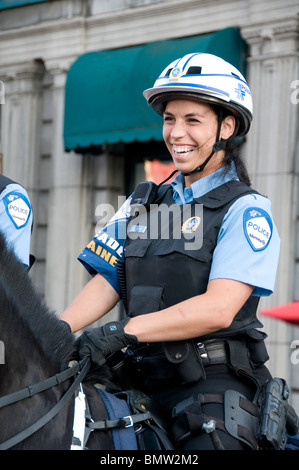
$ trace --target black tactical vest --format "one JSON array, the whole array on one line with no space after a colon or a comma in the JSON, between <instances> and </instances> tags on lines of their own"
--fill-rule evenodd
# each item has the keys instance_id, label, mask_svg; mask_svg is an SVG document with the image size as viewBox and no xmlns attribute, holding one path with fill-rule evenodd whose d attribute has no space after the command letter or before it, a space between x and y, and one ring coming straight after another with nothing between
<instances>
[{"instance_id":1,"label":"black tactical vest","mask_svg":"<svg viewBox=\"0 0 299 470\"><path fill-rule=\"evenodd\" d=\"M128 228L128 234L125 255L126 285L128 308L128 315L133 316L148 313L166 308L194 296L204 293L207 287L214 249L217 243L218 233L224 217L229 208L239 197L257 192L241 182L234 180L220 186L199 198L186 205L179 206L174 204L172 196L172 189L170 185L163 189L164 193L157 207L131 222ZM255 316L259 298L252 295L238 313L229 328L213 333L213 338L241 333L262 326ZM157 225L157 218L153 214L158 212L162 204L171 207L176 206L174 213L170 210L161 223ZM200 203L202 207L202 213L195 210ZM180 231L181 238L174 238L173 233L177 236ZM151 234L151 226L154 222L155 226ZM188 240L187 235L194 237ZM165 225L168 221L168 226L166 231ZM163 239L163 229L166 235ZM132 240L133 235L138 238Z\"/></svg>"},{"instance_id":2,"label":"black tactical vest","mask_svg":"<svg viewBox=\"0 0 299 470\"><path fill-rule=\"evenodd\" d=\"M0 195L9 184L14 184L15 182L9 178L5 176L0 174Z\"/></svg>"}]
</instances>

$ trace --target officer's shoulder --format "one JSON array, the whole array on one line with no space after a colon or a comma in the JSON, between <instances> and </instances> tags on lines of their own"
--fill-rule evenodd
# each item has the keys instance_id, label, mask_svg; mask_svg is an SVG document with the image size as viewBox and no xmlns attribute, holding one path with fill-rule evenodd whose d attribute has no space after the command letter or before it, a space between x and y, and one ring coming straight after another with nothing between
<instances>
[{"instance_id":1,"label":"officer's shoulder","mask_svg":"<svg viewBox=\"0 0 299 470\"><path fill-rule=\"evenodd\" d=\"M6 188L2 191L1 196L1 198L3 198L12 193L18 195L18 194L24 197L25 197L30 203L28 194L25 188L19 184L17 183L11 183L6 186Z\"/></svg>"},{"instance_id":2,"label":"officer's shoulder","mask_svg":"<svg viewBox=\"0 0 299 470\"><path fill-rule=\"evenodd\" d=\"M16 228L19 229L24 228L32 218L31 216L32 210L28 195L25 189L21 186L15 183L9 184L1 194L1 202L5 209L4 213L6 213L9 218Z\"/></svg>"},{"instance_id":3,"label":"officer's shoulder","mask_svg":"<svg viewBox=\"0 0 299 470\"><path fill-rule=\"evenodd\" d=\"M254 207L262 209L270 212L271 214L271 201L268 197L261 194L260 193L252 192L253 193L246 194L240 197L233 203L231 207L232 211L238 211L242 212L252 207Z\"/></svg>"}]
</instances>

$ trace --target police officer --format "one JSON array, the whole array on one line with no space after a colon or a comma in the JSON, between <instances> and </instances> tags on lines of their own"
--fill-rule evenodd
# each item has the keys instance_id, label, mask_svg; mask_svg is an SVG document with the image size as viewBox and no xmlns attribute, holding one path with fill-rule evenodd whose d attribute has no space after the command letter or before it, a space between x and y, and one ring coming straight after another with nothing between
<instances>
[{"instance_id":1,"label":"police officer","mask_svg":"<svg viewBox=\"0 0 299 470\"><path fill-rule=\"evenodd\" d=\"M19 184L4 175L0 175L0 219L1 231L4 235L8 244L14 251L16 255L26 269L29 269L33 263L33 258L30 254L30 246L33 217L32 210L28 195L25 189Z\"/></svg>"},{"instance_id":2,"label":"police officer","mask_svg":"<svg viewBox=\"0 0 299 470\"><path fill-rule=\"evenodd\" d=\"M259 389L271 376L264 364L268 358L264 342L266 335L260 329L262 325L256 315L259 298L273 293L278 260L280 241L272 216L270 200L252 189L246 168L238 153L234 138L247 135L252 119L252 97L245 79L237 69L220 58L209 54L191 53L169 64L157 79L153 87L143 93L149 105L163 117L163 136L178 173L171 184L147 186L150 196L139 188L101 232L83 250L79 258L93 277L61 317L76 331L102 317L123 297L127 312L125 320L106 323L103 327L87 330L79 339L79 351L82 357L88 355L100 365L114 352L127 347L126 355L141 389L155 399L172 425L172 436L176 447L182 449L240 449L257 448L257 411L254 404ZM155 218L155 211L167 207L167 217ZM117 274L117 266L124 262L125 277ZM162 223L155 223L154 231L150 221L162 219Z\"/></svg>"}]
</instances>

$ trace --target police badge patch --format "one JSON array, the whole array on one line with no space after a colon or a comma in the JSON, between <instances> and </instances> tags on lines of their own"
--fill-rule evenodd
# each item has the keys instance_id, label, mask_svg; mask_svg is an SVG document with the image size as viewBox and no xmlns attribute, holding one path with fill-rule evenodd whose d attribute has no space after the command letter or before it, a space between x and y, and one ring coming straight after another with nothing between
<instances>
[{"instance_id":1,"label":"police badge patch","mask_svg":"<svg viewBox=\"0 0 299 470\"><path fill-rule=\"evenodd\" d=\"M194 216L186 220L182 226L181 231L184 233L194 233L200 224L200 217L196 216Z\"/></svg>"},{"instance_id":2,"label":"police badge patch","mask_svg":"<svg viewBox=\"0 0 299 470\"><path fill-rule=\"evenodd\" d=\"M243 227L245 235L251 247L255 251L261 251L265 249L268 245L272 236L273 226L272 220L268 213L262 209L252 207L247 209L244 213L243 218Z\"/></svg>"},{"instance_id":3,"label":"police badge patch","mask_svg":"<svg viewBox=\"0 0 299 470\"><path fill-rule=\"evenodd\" d=\"M3 198L3 200L7 214L17 229L24 227L28 222L31 211L30 203L26 197L22 194L16 192L11 192Z\"/></svg>"}]
</instances>

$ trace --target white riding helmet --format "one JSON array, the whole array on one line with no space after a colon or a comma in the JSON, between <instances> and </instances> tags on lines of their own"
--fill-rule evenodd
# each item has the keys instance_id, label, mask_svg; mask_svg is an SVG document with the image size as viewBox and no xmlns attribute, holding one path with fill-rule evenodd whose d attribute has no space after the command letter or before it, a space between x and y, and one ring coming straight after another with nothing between
<instances>
[{"instance_id":1,"label":"white riding helmet","mask_svg":"<svg viewBox=\"0 0 299 470\"><path fill-rule=\"evenodd\" d=\"M162 115L164 111L167 101L173 97L182 96L188 96L221 105L231 111L238 119L239 126L235 135L241 136L246 134L249 130L252 119L252 99L250 90L244 77L233 65L214 55L203 53L191 53L181 58L174 61L167 66L155 82L153 87L144 91L143 94L147 101L158 114Z\"/></svg>"}]
</instances>

